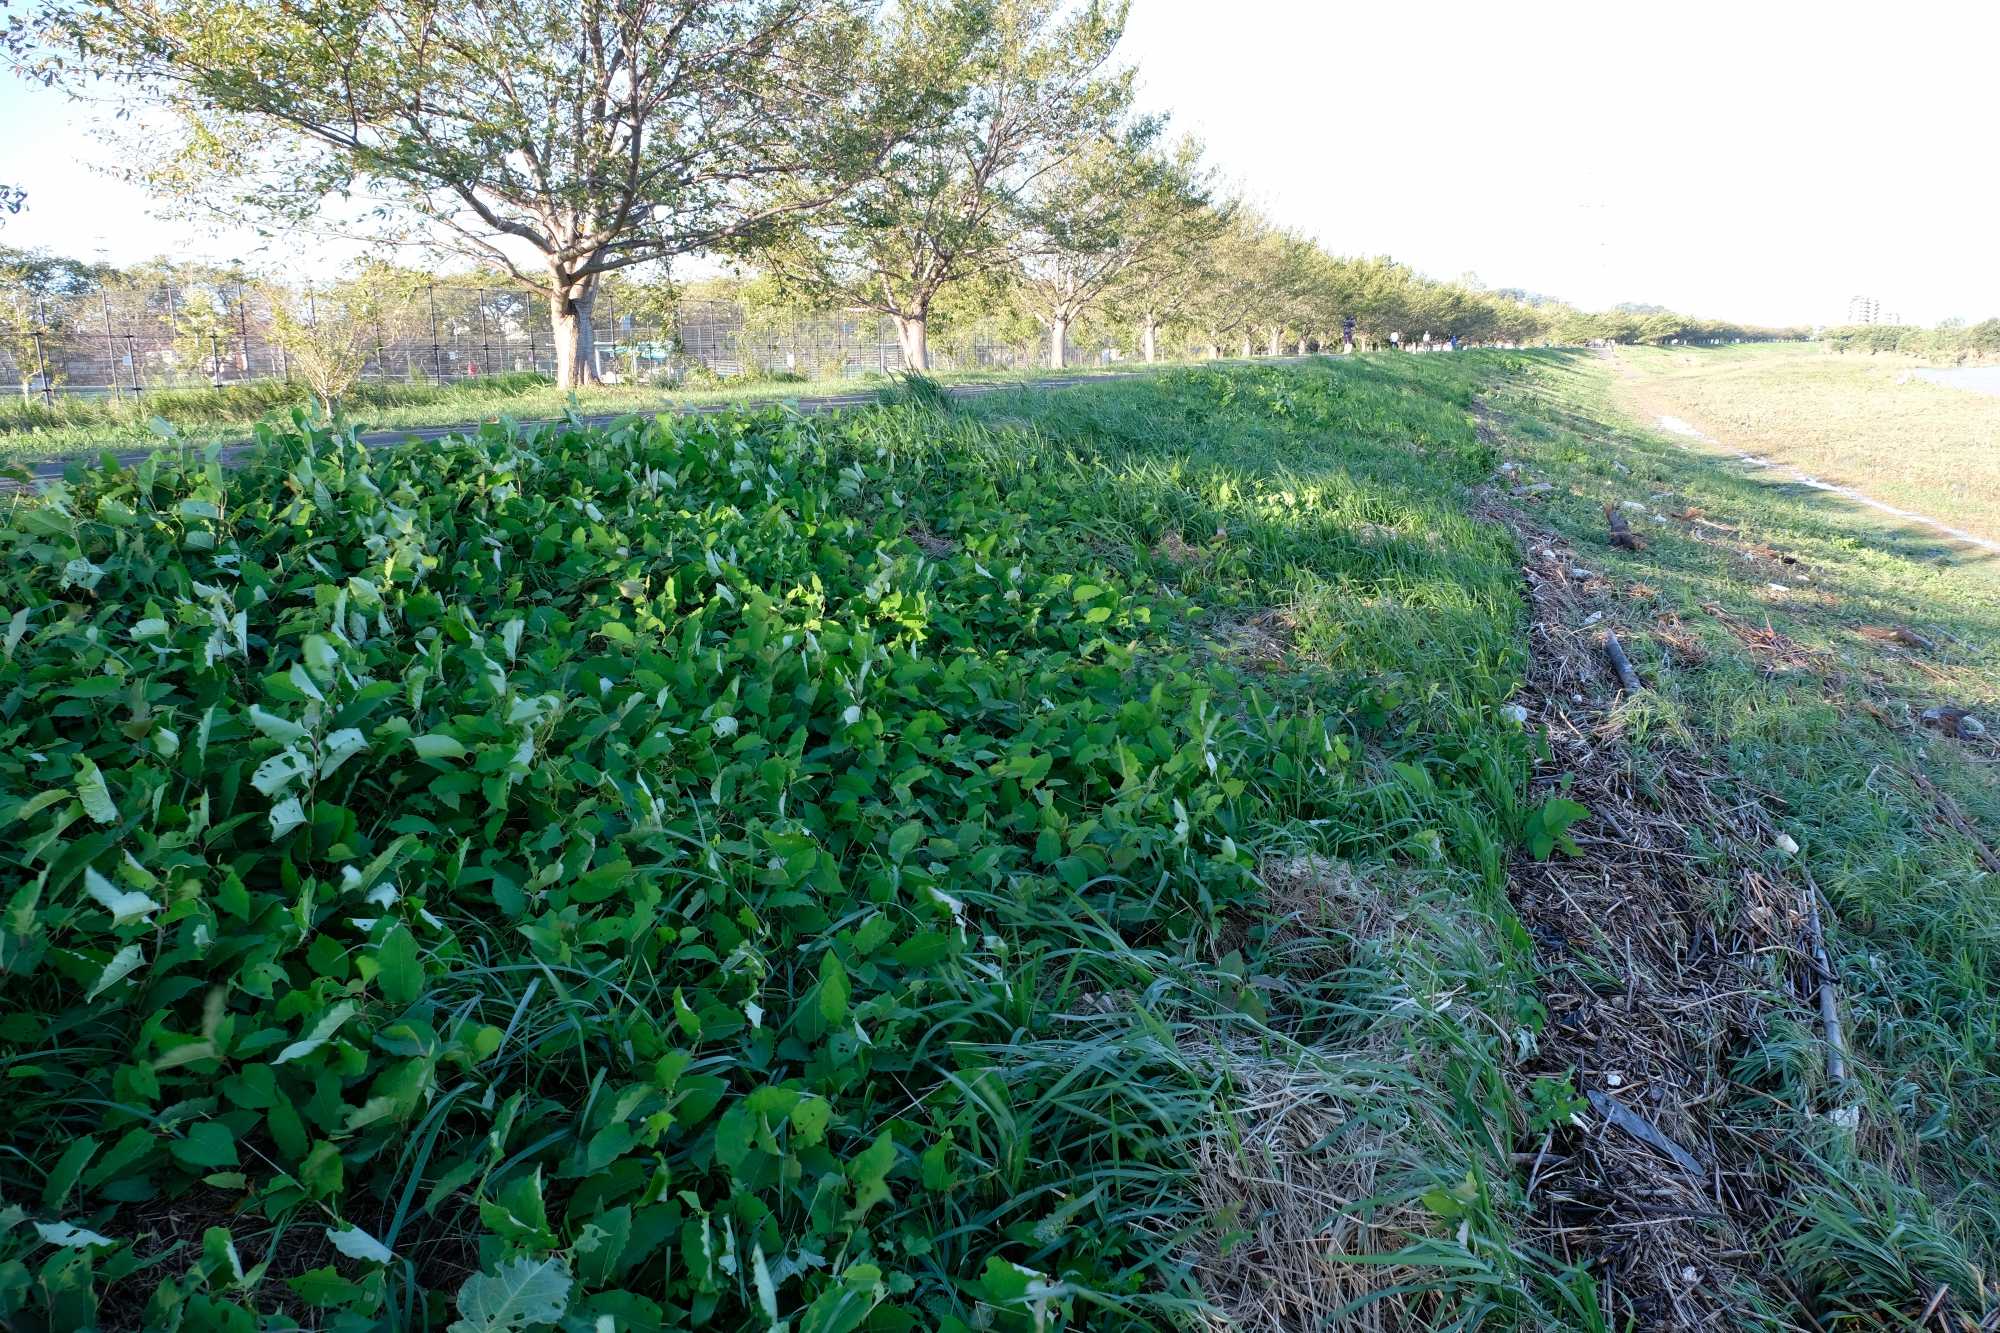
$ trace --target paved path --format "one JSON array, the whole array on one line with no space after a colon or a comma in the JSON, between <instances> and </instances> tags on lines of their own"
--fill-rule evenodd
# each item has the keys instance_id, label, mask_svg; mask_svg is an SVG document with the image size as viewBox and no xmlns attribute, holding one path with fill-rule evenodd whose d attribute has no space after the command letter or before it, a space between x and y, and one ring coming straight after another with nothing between
<instances>
[{"instance_id":1,"label":"paved path","mask_svg":"<svg viewBox=\"0 0 2000 1333\"><path fill-rule=\"evenodd\" d=\"M878 389L869 392L789 399L763 399L667 408L649 415L712 414L740 407L758 408L786 401L802 412L817 414L841 409L871 406L880 401ZM1053 376L1014 383L979 383L945 387L947 393L957 400L1020 388L1053 389L1157 373L1151 369L1084 375ZM485 423L474 421L441 426L364 433L359 439L365 447L380 448L415 440L431 441L476 431ZM45 461L32 465L36 478L59 478L70 459ZM586 425L601 426L635 413L628 411L582 417ZM115 454L122 466L131 466L143 461L153 450ZM244 444L225 448L220 456L225 463L233 461L254 446ZM521 422L523 426L547 425L549 421ZM13 488L0 482L0 490Z\"/></svg>"}]
</instances>

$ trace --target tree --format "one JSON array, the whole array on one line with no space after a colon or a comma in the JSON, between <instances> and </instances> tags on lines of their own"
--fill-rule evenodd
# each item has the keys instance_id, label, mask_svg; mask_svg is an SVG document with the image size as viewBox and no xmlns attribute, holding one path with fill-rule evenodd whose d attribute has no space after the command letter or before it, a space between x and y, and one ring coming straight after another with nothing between
<instances>
[{"instance_id":1,"label":"tree","mask_svg":"<svg viewBox=\"0 0 2000 1333\"><path fill-rule=\"evenodd\" d=\"M1105 141L1085 149L1037 181L1024 215L1028 225L1015 238L1020 286L1030 307L1051 336L1051 366L1061 366L1066 333L1100 299L1139 324L1144 359L1156 361L1159 327L1192 297L1207 245L1226 231L1234 206L1215 207L1212 174L1200 168L1201 145L1186 138L1164 155L1151 148L1158 122L1143 121L1128 130L1122 142Z\"/></svg>"},{"instance_id":2,"label":"tree","mask_svg":"<svg viewBox=\"0 0 2000 1333\"><path fill-rule=\"evenodd\" d=\"M871 310L892 319L909 368L929 368L928 325L942 288L1006 267L1017 199L1087 134L1108 132L1131 103L1131 71L1102 72L1123 29L1128 0L1090 0L1065 18L1062 0L994 0L983 7L934 11L920 4L901 7L898 61L924 84L950 89L953 110L894 147L879 174L823 212L801 213L760 260L810 304Z\"/></svg>"},{"instance_id":3,"label":"tree","mask_svg":"<svg viewBox=\"0 0 2000 1333\"><path fill-rule=\"evenodd\" d=\"M291 366L302 376L328 419L336 417L342 396L353 386L373 354L384 324L409 311L419 284L385 267L375 267L323 289L264 284L263 292L271 306L268 340L286 351Z\"/></svg>"},{"instance_id":4,"label":"tree","mask_svg":"<svg viewBox=\"0 0 2000 1333\"><path fill-rule=\"evenodd\" d=\"M130 173L158 192L226 216L267 226L304 224L327 215L330 200L362 215L351 223L378 241L423 242L495 267L551 304L561 384L590 378L593 297L604 274L631 266L746 243L787 213L823 207L873 170L886 150L935 104L928 88L855 78L870 32L868 0L557 0L498 6L467 0L386 0L324 7L283 0L43 0L30 68L82 96L100 76L155 103L174 128Z\"/></svg>"},{"instance_id":5,"label":"tree","mask_svg":"<svg viewBox=\"0 0 2000 1333\"><path fill-rule=\"evenodd\" d=\"M1091 140L1036 177L1017 205L1021 222L1008 241L1023 302L1049 335L1049 367L1059 369L1065 364L1067 335L1078 319L1146 254L1153 238L1144 225L1142 205L1158 196L1184 194L1192 187L1169 160L1151 151L1159 126L1148 118L1118 137Z\"/></svg>"},{"instance_id":6,"label":"tree","mask_svg":"<svg viewBox=\"0 0 2000 1333\"><path fill-rule=\"evenodd\" d=\"M18 215L26 207L26 192L18 187L0 181L0 214L9 215ZM4 225L4 218L0 218L0 225Z\"/></svg>"},{"instance_id":7,"label":"tree","mask_svg":"<svg viewBox=\"0 0 2000 1333\"><path fill-rule=\"evenodd\" d=\"M1243 356L1251 355L1249 322L1265 301L1274 270L1281 261L1286 238L1266 218L1247 208L1238 208L1226 228L1211 241L1200 269L1202 280L1191 304L1191 317L1205 333L1210 359L1220 356L1223 337L1241 331Z\"/></svg>"},{"instance_id":8,"label":"tree","mask_svg":"<svg viewBox=\"0 0 2000 1333\"><path fill-rule=\"evenodd\" d=\"M0 245L0 349L11 362L25 402L39 383L45 392L66 378L63 366L50 358L49 352L70 336L76 308L72 302L47 298L73 297L116 277L115 268L54 255L41 248L26 250Z\"/></svg>"},{"instance_id":9,"label":"tree","mask_svg":"<svg viewBox=\"0 0 2000 1333\"><path fill-rule=\"evenodd\" d=\"M1143 250L1110 293L1107 301L1115 315L1137 325L1143 358L1148 364L1157 361L1160 330L1187 310L1213 275L1209 270L1217 241L1230 229L1239 205L1233 200L1217 201L1213 196L1213 175L1200 169L1201 145L1185 138L1174 149L1172 170L1164 188L1151 191L1137 202L1130 225L1144 240Z\"/></svg>"}]
</instances>

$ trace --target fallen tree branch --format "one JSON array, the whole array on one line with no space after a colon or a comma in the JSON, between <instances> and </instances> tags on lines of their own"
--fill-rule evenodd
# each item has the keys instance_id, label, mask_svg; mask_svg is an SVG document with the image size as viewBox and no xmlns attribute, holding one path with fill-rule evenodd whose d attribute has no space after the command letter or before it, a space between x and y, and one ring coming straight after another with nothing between
<instances>
[{"instance_id":1,"label":"fallen tree branch","mask_svg":"<svg viewBox=\"0 0 2000 1333\"><path fill-rule=\"evenodd\" d=\"M1836 986L1824 942L1820 909L1821 894L1811 876L1801 868L1809 884L1806 899L1815 967L1818 974L1818 1001L1827 1044L1827 1072L1830 1081L1837 1084L1847 1079L1844 1038L1838 1014Z\"/></svg>"},{"instance_id":2,"label":"fallen tree branch","mask_svg":"<svg viewBox=\"0 0 2000 1333\"><path fill-rule=\"evenodd\" d=\"M1641 690L1641 684L1615 633L1607 631L1605 642L1606 650L1612 664L1628 694L1635 695Z\"/></svg>"},{"instance_id":3,"label":"fallen tree branch","mask_svg":"<svg viewBox=\"0 0 2000 1333\"><path fill-rule=\"evenodd\" d=\"M1941 815L1957 830L1973 843L1982 862L1989 871L2000 874L2000 860L1963 816L1949 796L1938 789L1921 773L1911 770L1910 775L1915 785L1929 797Z\"/></svg>"}]
</instances>

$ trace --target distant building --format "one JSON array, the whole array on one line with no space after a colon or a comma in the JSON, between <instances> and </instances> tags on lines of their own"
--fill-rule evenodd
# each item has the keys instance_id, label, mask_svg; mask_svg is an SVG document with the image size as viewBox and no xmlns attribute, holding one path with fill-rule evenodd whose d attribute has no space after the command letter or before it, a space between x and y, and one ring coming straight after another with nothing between
<instances>
[{"instance_id":1,"label":"distant building","mask_svg":"<svg viewBox=\"0 0 2000 1333\"><path fill-rule=\"evenodd\" d=\"M1882 322L1880 318L1881 313L1879 299L1857 295L1850 298L1847 315L1846 323L1850 325L1872 325Z\"/></svg>"}]
</instances>

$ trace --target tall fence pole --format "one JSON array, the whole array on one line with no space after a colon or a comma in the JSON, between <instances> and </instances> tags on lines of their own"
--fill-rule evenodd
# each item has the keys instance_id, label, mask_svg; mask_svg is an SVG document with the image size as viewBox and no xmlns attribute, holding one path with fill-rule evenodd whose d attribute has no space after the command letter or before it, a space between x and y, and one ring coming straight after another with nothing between
<instances>
[{"instance_id":1,"label":"tall fence pole","mask_svg":"<svg viewBox=\"0 0 2000 1333\"><path fill-rule=\"evenodd\" d=\"M32 334L37 359L38 373L46 406L53 409L52 387L43 353L42 336L39 327ZM45 322L43 303L38 299L36 309L36 322L38 326Z\"/></svg>"},{"instance_id":2,"label":"tall fence pole","mask_svg":"<svg viewBox=\"0 0 2000 1333\"><path fill-rule=\"evenodd\" d=\"M485 289L481 288L476 291L480 320L482 339L482 373L491 374L491 350L486 308Z\"/></svg>"},{"instance_id":3,"label":"tall fence pole","mask_svg":"<svg viewBox=\"0 0 2000 1333\"><path fill-rule=\"evenodd\" d=\"M434 371L440 383L444 380L441 363L441 359L435 302L435 285L430 283L427 287L432 338L433 360Z\"/></svg>"},{"instance_id":4,"label":"tall fence pole","mask_svg":"<svg viewBox=\"0 0 2000 1333\"><path fill-rule=\"evenodd\" d=\"M107 293L104 287L100 283L100 298L106 323L107 352L108 358L107 362L114 401L122 398L122 391L117 374L117 356Z\"/></svg>"}]
</instances>

